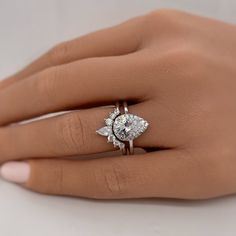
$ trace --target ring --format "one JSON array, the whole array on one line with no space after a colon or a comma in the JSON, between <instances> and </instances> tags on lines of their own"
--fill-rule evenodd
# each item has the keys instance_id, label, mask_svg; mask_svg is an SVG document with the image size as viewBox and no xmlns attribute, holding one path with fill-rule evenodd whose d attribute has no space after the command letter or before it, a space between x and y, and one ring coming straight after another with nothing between
<instances>
[{"instance_id":1,"label":"ring","mask_svg":"<svg viewBox=\"0 0 236 236\"><path fill-rule=\"evenodd\" d=\"M123 103L117 102L113 112L110 113L108 118L105 119L106 126L101 128L96 131L99 135L106 136L108 141L109 142L113 143L114 147L119 147L124 155L131 155L134 153L134 149L133 140L139 137L146 130L149 125L147 121L140 117L136 115L129 113L127 102L124 101ZM121 112L121 108L122 110L124 112Z\"/></svg>"}]
</instances>

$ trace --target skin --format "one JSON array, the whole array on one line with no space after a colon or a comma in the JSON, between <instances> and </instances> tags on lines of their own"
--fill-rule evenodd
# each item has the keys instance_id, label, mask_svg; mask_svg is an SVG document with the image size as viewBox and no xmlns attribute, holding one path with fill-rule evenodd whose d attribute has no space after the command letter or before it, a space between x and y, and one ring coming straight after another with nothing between
<instances>
[{"instance_id":1,"label":"skin","mask_svg":"<svg viewBox=\"0 0 236 236\"><path fill-rule=\"evenodd\" d=\"M0 83L0 159L2 163L13 160L27 160L31 168L29 180L22 186L38 192L101 199L112 199L158 197L189 199L203 199L236 193L236 92L236 46L236 27L222 22L173 10L160 10L130 20L117 26L95 32L59 45L55 47L23 70ZM150 124L146 132L134 141L135 146L143 148L147 152L129 157L122 156L91 159L87 157L82 160L71 160L67 157L114 151L114 147L94 131L103 126L105 117L113 109L105 105L113 105L118 100L128 100L130 112L145 118ZM24 124L18 122L45 114L66 110L75 110L66 114Z\"/></svg>"}]
</instances>

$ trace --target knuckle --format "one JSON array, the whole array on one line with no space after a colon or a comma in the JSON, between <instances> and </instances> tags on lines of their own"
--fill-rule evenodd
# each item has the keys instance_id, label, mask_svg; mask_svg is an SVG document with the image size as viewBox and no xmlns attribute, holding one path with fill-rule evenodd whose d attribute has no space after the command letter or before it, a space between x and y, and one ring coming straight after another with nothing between
<instances>
[{"instance_id":1,"label":"knuckle","mask_svg":"<svg viewBox=\"0 0 236 236\"><path fill-rule=\"evenodd\" d=\"M50 66L53 66L65 63L69 60L69 51L70 47L68 42L62 42L51 49L47 54L48 61Z\"/></svg>"},{"instance_id":2,"label":"knuckle","mask_svg":"<svg viewBox=\"0 0 236 236\"><path fill-rule=\"evenodd\" d=\"M37 93L41 99L42 98L48 104L53 102L53 99L55 99L57 94L57 82L59 79L61 73L60 72L58 67L52 67L54 68L47 69L42 72L37 76L39 77L35 79L35 85Z\"/></svg>"},{"instance_id":3,"label":"knuckle","mask_svg":"<svg viewBox=\"0 0 236 236\"><path fill-rule=\"evenodd\" d=\"M154 39L160 39L164 38L166 40L172 40L174 36L177 40L177 38L182 38L182 35L183 36L187 26L182 22L185 22L185 16L184 12L179 11L171 9L162 9L154 11L153 11L143 16L145 34L146 34L147 38L147 42Z\"/></svg>"},{"instance_id":4,"label":"knuckle","mask_svg":"<svg viewBox=\"0 0 236 236\"><path fill-rule=\"evenodd\" d=\"M160 9L158 10L152 11L148 13L145 17L147 21L147 22L152 23L150 22L161 24L169 22L172 18L173 20L177 14L181 14L181 12L177 10L173 9Z\"/></svg>"},{"instance_id":5,"label":"knuckle","mask_svg":"<svg viewBox=\"0 0 236 236\"><path fill-rule=\"evenodd\" d=\"M81 153L86 149L87 145L87 136L85 130L86 123L80 114L78 112L66 115L63 119L58 122L58 129L57 127L59 140L62 144L62 147L65 151L66 152L70 154L77 154Z\"/></svg>"},{"instance_id":6,"label":"knuckle","mask_svg":"<svg viewBox=\"0 0 236 236\"><path fill-rule=\"evenodd\" d=\"M180 64L184 63L184 64L188 62L197 56L197 52L190 46L180 46L180 47L169 50L171 51L167 53L167 57L166 58L168 62L172 62L177 63L179 62Z\"/></svg>"},{"instance_id":7,"label":"knuckle","mask_svg":"<svg viewBox=\"0 0 236 236\"><path fill-rule=\"evenodd\" d=\"M103 166L100 170L97 170L96 175L97 184L100 185L102 184L101 189L103 189L101 196L98 197L101 198L120 198L126 194L128 185L129 179L127 174L121 166L120 164L114 161L113 163L106 167Z\"/></svg>"},{"instance_id":8,"label":"knuckle","mask_svg":"<svg viewBox=\"0 0 236 236\"><path fill-rule=\"evenodd\" d=\"M175 9L167 8L163 8L161 9L155 10L148 13L147 16L153 18L158 18L164 16L169 16L176 15L174 14L181 12Z\"/></svg>"},{"instance_id":9,"label":"knuckle","mask_svg":"<svg viewBox=\"0 0 236 236\"><path fill-rule=\"evenodd\" d=\"M156 59L158 60L158 64L160 68L166 71L175 73L176 75L181 74L181 76L187 77L191 76L191 78L193 74L196 70L196 67L198 67L202 64L200 54L198 51L191 46L180 46L179 48L175 48L171 49L163 54L160 58Z\"/></svg>"}]
</instances>

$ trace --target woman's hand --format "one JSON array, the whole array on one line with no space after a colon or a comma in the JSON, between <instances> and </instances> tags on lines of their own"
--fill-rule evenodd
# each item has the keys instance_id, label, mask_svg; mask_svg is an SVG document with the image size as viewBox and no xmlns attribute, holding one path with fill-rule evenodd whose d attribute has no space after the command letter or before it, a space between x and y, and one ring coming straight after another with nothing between
<instances>
[{"instance_id":1,"label":"woman's hand","mask_svg":"<svg viewBox=\"0 0 236 236\"><path fill-rule=\"evenodd\" d=\"M27 160L23 162L4 163L1 170L2 176L9 180L19 183L28 188L42 193L68 195L102 199L127 198L160 197L191 199L211 198L236 192L236 37L236 27L225 23L172 10L161 10L128 21L120 25L84 36L57 46L19 73L1 82L0 99L0 159L2 163L14 160ZM135 141L135 146L146 149L147 153L138 155L77 160L57 159L74 156L112 151L113 147L106 139L96 134L96 130L103 125L103 120L112 109L100 105L112 105L119 100L128 100L130 111L146 119L150 124L148 130ZM62 115L24 124L15 123L53 112L63 111L72 109L80 109Z\"/></svg>"}]
</instances>

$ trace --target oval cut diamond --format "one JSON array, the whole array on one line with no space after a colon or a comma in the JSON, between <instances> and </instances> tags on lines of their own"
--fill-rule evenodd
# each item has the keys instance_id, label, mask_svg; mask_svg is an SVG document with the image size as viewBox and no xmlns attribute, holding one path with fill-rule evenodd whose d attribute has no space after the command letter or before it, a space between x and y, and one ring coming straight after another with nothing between
<instances>
[{"instance_id":1,"label":"oval cut diamond","mask_svg":"<svg viewBox=\"0 0 236 236\"><path fill-rule=\"evenodd\" d=\"M115 135L119 140L124 141L130 141L136 138L142 134L147 128L148 126L148 122L142 118L132 114L122 114L116 118L113 124L113 131Z\"/></svg>"}]
</instances>

